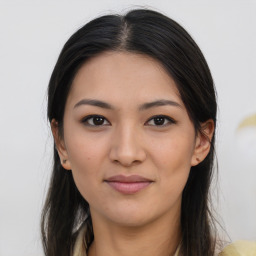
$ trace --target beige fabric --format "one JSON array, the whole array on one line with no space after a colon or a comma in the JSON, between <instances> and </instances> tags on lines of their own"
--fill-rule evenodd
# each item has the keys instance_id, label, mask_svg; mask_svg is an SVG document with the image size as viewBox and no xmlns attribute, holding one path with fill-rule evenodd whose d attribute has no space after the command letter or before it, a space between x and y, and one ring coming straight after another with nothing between
<instances>
[{"instance_id":1,"label":"beige fabric","mask_svg":"<svg viewBox=\"0 0 256 256\"><path fill-rule=\"evenodd\" d=\"M256 240L255 242L245 241L239 241L234 243L227 246L219 255L220 256L256 256ZM78 234L74 248L73 256L86 256L87 247L86 244L85 240L86 226L82 227ZM179 246L174 256L179 256L180 246Z\"/></svg>"},{"instance_id":2,"label":"beige fabric","mask_svg":"<svg viewBox=\"0 0 256 256\"><path fill-rule=\"evenodd\" d=\"M256 256L256 241L238 241L234 243L227 246L219 255L220 256Z\"/></svg>"},{"instance_id":3,"label":"beige fabric","mask_svg":"<svg viewBox=\"0 0 256 256\"><path fill-rule=\"evenodd\" d=\"M86 256L87 254L86 255L87 248L85 240L86 226L83 226L79 232L75 243L73 254L73 256Z\"/></svg>"},{"instance_id":4,"label":"beige fabric","mask_svg":"<svg viewBox=\"0 0 256 256\"><path fill-rule=\"evenodd\" d=\"M73 256L86 256L87 254L86 255L87 248L85 240L86 226L84 226L79 232L79 234L78 234L74 248ZM178 256L179 255L180 247L180 245L176 251L174 256Z\"/></svg>"}]
</instances>

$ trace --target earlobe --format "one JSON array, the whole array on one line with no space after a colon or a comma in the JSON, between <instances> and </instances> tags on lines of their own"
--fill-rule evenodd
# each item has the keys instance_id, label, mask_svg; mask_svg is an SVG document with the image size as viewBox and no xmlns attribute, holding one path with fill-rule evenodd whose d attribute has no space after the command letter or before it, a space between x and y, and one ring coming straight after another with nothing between
<instances>
[{"instance_id":1,"label":"earlobe","mask_svg":"<svg viewBox=\"0 0 256 256\"><path fill-rule=\"evenodd\" d=\"M211 142L214 132L215 127L214 126L214 121L211 119L203 123L201 123L201 128L197 135L196 139L195 144L194 152L191 161L191 166L195 166L197 165L205 159L209 152L211 148Z\"/></svg>"},{"instance_id":2,"label":"earlobe","mask_svg":"<svg viewBox=\"0 0 256 256\"><path fill-rule=\"evenodd\" d=\"M58 123L54 118L51 122L51 128L54 139L55 144L56 148L57 151L60 158L61 165L67 170L71 170L70 161L69 163L68 156L64 141L62 137L59 133L59 127Z\"/></svg>"}]
</instances>

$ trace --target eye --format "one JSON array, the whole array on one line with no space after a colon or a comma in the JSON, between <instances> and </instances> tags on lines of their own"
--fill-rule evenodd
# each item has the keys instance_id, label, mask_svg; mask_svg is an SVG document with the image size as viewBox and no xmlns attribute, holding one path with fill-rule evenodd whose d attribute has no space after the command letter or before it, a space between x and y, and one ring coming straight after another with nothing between
<instances>
[{"instance_id":1,"label":"eye","mask_svg":"<svg viewBox=\"0 0 256 256\"><path fill-rule=\"evenodd\" d=\"M146 122L147 125L154 126L165 126L176 123L176 121L171 118L167 116L162 115L159 115L155 116L150 119Z\"/></svg>"},{"instance_id":2,"label":"eye","mask_svg":"<svg viewBox=\"0 0 256 256\"><path fill-rule=\"evenodd\" d=\"M91 115L89 116L88 116L82 119L82 123L85 125L90 126L103 126L111 124L107 121L107 119L102 116L98 115Z\"/></svg>"}]
</instances>

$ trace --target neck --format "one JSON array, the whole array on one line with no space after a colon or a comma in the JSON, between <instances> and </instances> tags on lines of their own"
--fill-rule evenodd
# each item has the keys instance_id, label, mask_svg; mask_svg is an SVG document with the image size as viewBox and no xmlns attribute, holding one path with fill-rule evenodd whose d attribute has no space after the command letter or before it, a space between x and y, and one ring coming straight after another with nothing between
<instances>
[{"instance_id":1,"label":"neck","mask_svg":"<svg viewBox=\"0 0 256 256\"><path fill-rule=\"evenodd\" d=\"M89 256L138 256L142 255L153 256L173 256L180 242L181 237L180 214L177 214L170 219L170 216L162 217L161 219L155 220L143 226L137 227L122 226L117 224L100 221L102 219L95 216L97 218L92 218L94 231L94 241L89 250Z\"/></svg>"}]
</instances>

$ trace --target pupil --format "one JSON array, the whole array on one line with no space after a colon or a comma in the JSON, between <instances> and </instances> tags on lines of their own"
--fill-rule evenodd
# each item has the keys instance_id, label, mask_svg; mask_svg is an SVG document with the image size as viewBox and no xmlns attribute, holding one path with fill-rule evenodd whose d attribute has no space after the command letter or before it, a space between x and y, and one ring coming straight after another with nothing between
<instances>
[{"instance_id":1,"label":"pupil","mask_svg":"<svg viewBox=\"0 0 256 256\"><path fill-rule=\"evenodd\" d=\"M94 125L99 125L103 124L104 121L102 117L96 117L93 119Z\"/></svg>"},{"instance_id":2,"label":"pupil","mask_svg":"<svg viewBox=\"0 0 256 256\"><path fill-rule=\"evenodd\" d=\"M156 117L158 118L154 118L155 124L158 125L163 125L164 123L164 118L162 117Z\"/></svg>"}]
</instances>

